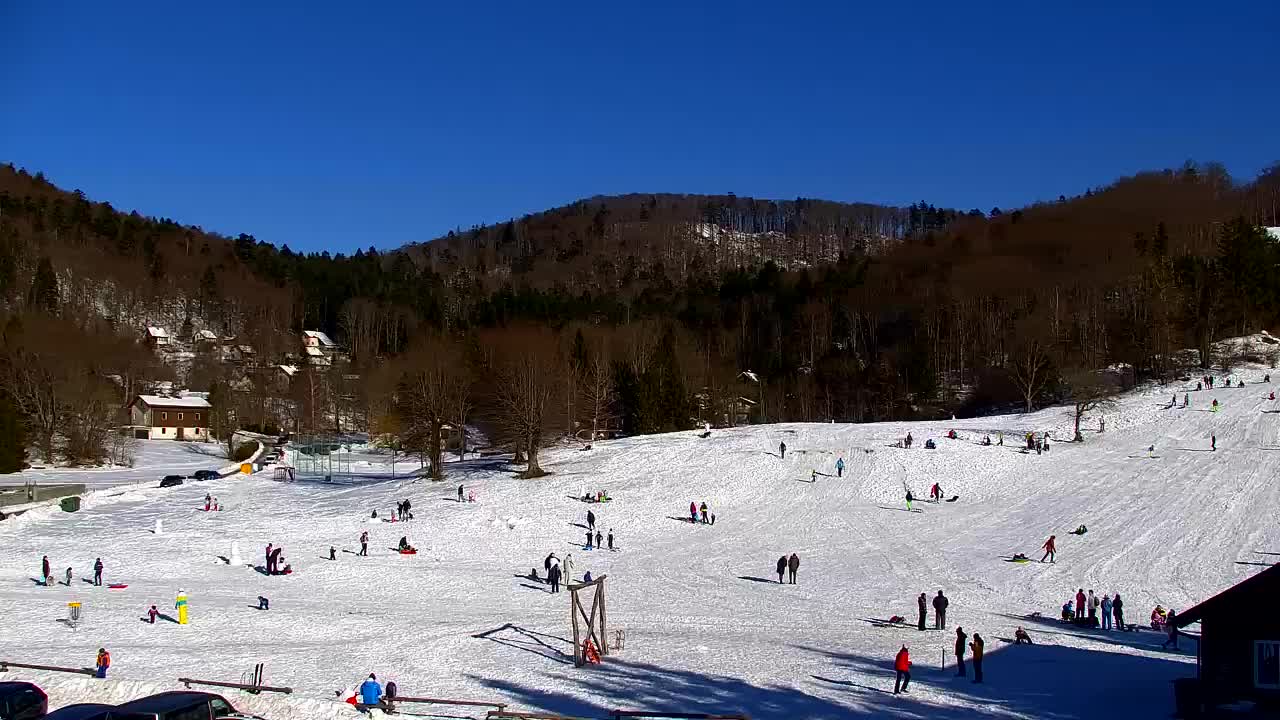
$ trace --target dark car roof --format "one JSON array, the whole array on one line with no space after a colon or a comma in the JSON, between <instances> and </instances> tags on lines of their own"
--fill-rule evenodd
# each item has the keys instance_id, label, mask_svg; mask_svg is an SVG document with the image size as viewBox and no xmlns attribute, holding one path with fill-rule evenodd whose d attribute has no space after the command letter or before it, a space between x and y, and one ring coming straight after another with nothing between
<instances>
[{"instance_id":1,"label":"dark car roof","mask_svg":"<svg viewBox=\"0 0 1280 720\"><path fill-rule=\"evenodd\" d=\"M115 706L95 703L82 703L62 707L41 718L41 720L101 720L108 717L107 713L112 710Z\"/></svg>"},{"instance_id":2,"label":"dark car roof","mask_svg":"<svg viewBox=\"0 0 1280 720\"><path fill-rule=\"evenodd\" d=\"M39 687L32 683L23 681L7 681L3 682L0 682L0 692L15 691L15 690L32 688L39 689Z\"/></svg>"},{"instance_id":3,"label":"dark car roof","mask_svg":"<svg viewBox=\"0 0 1280 720\"><path fill-rule=\"evenodd\" d=\"M114 709L118 712L149 712L158 713L182 708L199 701L206 701L212 698L226 699L217 694L194 691L169 691L131 701L120 705Z\"/></svg>"}]
</instances>

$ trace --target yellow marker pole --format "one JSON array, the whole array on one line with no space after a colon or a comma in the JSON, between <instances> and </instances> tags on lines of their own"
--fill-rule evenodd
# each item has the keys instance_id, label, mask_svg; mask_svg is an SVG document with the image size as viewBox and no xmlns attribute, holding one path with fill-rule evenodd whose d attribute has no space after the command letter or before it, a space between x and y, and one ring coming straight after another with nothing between
<instances>
[{"instance_id":1,"label":"yellow marker pole","mask_svg":"<svg viewBox=\"0 0 1280 720\"><path fill-rule=\"evenodd\" d=\"M184 625L188 624L188 599L185 591L179 590L175 601L175 605L178 615L178 623Z\"/></svg>"}]
</instances>

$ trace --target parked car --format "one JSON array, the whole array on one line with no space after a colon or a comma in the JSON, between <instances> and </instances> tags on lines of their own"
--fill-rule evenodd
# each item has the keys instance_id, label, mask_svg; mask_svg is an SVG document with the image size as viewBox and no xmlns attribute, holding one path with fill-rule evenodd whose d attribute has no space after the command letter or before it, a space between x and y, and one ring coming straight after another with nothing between
<instances>
[{"instance_id":1,"label":"parked car","mask_svg":"<svg viewBox=\"0 0 1280 720\"><path fill-rule=\"evenodd\" d=\"M183 485L185 478L180 475L166 475L160 482L159 487L164 488Z\"/></svg>"},{"instance_id":2,"label":"parked car","mask_svg":"<svg viewBox=\"0 0 1280 720\"><path fill-rule=\"evenodd\" d=\"M110 720L207 720L264 720L255 716L240 713L224 698L218 694L190 691L170 691L146 697L119 705L109 715Z\"/></svg>"},{"instance_id":3,"label":"parked car","mask_svg":"<svg viewBox=\"0 0 1280 720\"><path fill-rule=\"evenodd\" d=\"M0 720L35 720L46 715L48 702L45 692L33 683L13 681L9 682L0 682Z\"/></svg>"},{"instance_id":4,"label":"parked car","mask_svg":"<svg viewBox=\"0 0 1280 720\"><path fill-rule=\"evenodd\" d=\"M81 703L62 707L40 718L40 720L111 720L110 712L114 710L114 706L95 703Z\"/></svg>"},{"instance_id":5,"label":"parked car","mask_svg":"<svg viewBox=\"0 0 1280 720\"><path fill-rule=\"evenodd\" d=\"M220 478L218 471L214 470L198 470L190 477L198 481Z\"/></svg>"}]
</instances>

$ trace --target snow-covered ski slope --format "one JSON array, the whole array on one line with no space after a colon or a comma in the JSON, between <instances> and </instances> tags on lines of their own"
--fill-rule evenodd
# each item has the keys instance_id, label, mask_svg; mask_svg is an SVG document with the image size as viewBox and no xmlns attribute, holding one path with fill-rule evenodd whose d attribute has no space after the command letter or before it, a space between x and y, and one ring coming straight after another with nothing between
<instances>
[{"instance_id":1,"label":"snow-covered ski slope","mask_svg":"<svg viewBox=\"0 0 1280 720\"><path fill-rule=\"evenodd\" d=\"M1280 409L1257 367L1237 372L1246 388L1194 391L1194 380L1130 394L1106 412L1106 433L1089 417L1084 444L1053 443L1047 455L1019 453L1021 434L1032 429L1070 438L1070 414L1062 407L1025 415L933 423L791 424L639 437L546 453L547 478L521 481L502 458L481 458L450 464L448 483L391 478L366 465L360 484L278 483L262 476L97 493L74 515L43 508L0 524L0 658L46 664L89 666L99 645L112 650L115 666L107 682L29 673L50 688L54 704L131 697L172 686L179 675L236 681L257 662L266 662L266 682L296 688L294 698L227 696L272 720L354 717L354 711L330 700L371 672L398 683L402 694L509 702L518 709L600 716L610 709L743 710L754 718L1165 718L1172 712L1171 678L1194 675L1194 641L1185 639L1182 653L1162 651L1157 633L1106 634L1063 626L1052 619L1077 588L1123 595L1129 621L1145 624L1154 604L1182 609L1260 570L1279 554ZM607 574L609 628L626 630L626 647L599 666L575 670L571 661L568 593L554 595L525 576L550 552L573 555L573 576ZM985 685L956 678L951 651L957 624L986 639ZM943 589L951 600L946 632L869 623L898 614L914 624L917 594ZM190 593L192 624L140 621L152 602L169 614L179 588ZM893 697L892 657L905 642L916 665L910 694ZM255 571L267 542L280 543L296 574L272 578ZM582 551L589 508L605 533L613 528L619 551ZM40 588L33 580L46 553L58 576L70 564L77 574L71 587ZM904 483L921 499L935 480L960 501L903 508ZM1058 535L1057 564L1005 562L1016 551L1034 557L1049 534ZM801 557L798 585L778 585L776 558L794 552ZM410 497L416 519L405 526L369 518ZM130 585L112 592L81 582L100 555L109 580ZM690 501L706 501L718 519L713 527L684 522ZM75 631L57 622L69 600L83 601L85 622ZM589 506L572 497L604 487L614 502ZM1014 647L1006 642L1022 624L1038 644ZM405 534L421 553L403 557L390 549ZM225 512L202 512L205 491L220 496ZM1191 408L1164 409L1172 395L1188 391ZM370 558L354 556L363 530L371 534ZM226 565L232 540L238 541L246 564ZM455 502L459 483L478 496L475 504ZM891 446L909 430L917 443L910 451ZM1001 429L1005 447L978 444ZM271 611L256 611L258 595L270 597ZM1083 538L1067 534L1083 522L1090 531ZM840 456L847 462L843 478L833 477ZM167 468L140 468L137 480Z\"/></svg>"}]
</instances>

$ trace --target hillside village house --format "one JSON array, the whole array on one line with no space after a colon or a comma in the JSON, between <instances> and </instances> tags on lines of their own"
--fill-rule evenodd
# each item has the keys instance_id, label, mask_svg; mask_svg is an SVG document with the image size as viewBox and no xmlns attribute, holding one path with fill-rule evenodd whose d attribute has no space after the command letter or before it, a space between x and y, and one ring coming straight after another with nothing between
<instances>
[{"instance_id":1,"label":"hillside village house","mask_svg":"<svg viewBox=\"0 0 1280 720\"><path fill-rule=\"evenodd\" d=\"M155 349L168 347L171 343L171 338L166 329L161 327L148 326L146 329L145 339L148 346Z\"/></svg>"},{"instance_id":2,"label":"hillside village house","mask_svg":"<svg viewBox=\"0 0 1280 720\"><path fill-rule=\"evenodd\" d=\"M170 397L155 395L138 395L130 405L130 415L135 437L145 439L208 440L208 423L211 406L207 400L198 396Z\"/></svg>"}]
</instances>

